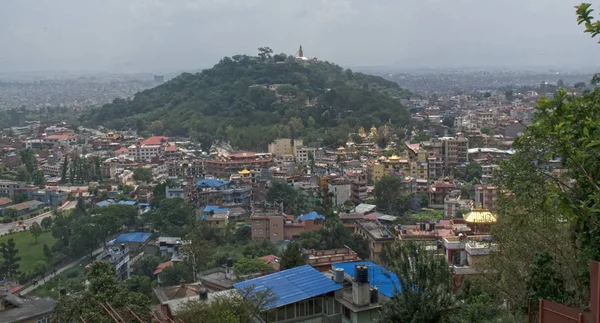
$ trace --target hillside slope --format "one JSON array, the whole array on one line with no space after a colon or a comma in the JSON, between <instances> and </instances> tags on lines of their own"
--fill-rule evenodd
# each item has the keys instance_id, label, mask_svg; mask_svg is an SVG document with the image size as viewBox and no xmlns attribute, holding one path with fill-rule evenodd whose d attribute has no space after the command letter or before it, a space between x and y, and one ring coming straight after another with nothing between
<instances>
[{"instance_id":1,"label":"hillside slope","mask_svg":"<svg viewBox=\"0 0 600 323\"><path fill-rule=\"evenodd\" d=\"M350 131L355 131L360 126L380 125L389 121L397 125L406 125L410 119L407 109L399 103L399 99L408 98L411 94L397 85L380 77L356 73L327 62L301 62L281 54L269 59L242 55L224 58L212 68L195 74L185 73L157 87L137 93L132 100L116 99L111 103L85 113L80 119L85 125L103 125L114 130L135 129L142 135L190 136L202 142L205 147L214 139L225 139L241 149L265 149L268 143L278 137L295 135L304 138L307 143L321 142L326 145L345 141Z\"/></svg>"}]
</instances>

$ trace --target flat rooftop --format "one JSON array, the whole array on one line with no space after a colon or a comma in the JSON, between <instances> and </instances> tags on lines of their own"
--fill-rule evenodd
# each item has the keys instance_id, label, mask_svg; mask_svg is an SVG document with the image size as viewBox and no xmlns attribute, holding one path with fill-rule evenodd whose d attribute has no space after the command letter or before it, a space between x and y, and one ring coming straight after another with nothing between
<instances>
[{"instance_id":1,"label":"flat rooftop","mask_svg":"<svg viewBox=\"0 0 600 323\"><path fill-rule=\"evenodd\" d=\"M377 240L394 240L395 236L388 230L384 226L380 224L376 221L359 221L357 223L361 229L368 232L371 237Z\"/></svg>"}]
</instances>

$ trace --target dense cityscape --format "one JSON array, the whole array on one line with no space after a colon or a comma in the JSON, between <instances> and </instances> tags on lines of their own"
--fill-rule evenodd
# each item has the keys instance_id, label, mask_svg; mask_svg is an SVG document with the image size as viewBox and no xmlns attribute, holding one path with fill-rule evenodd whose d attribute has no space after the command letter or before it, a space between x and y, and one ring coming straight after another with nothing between
<instances>
[{"instance_id":1,"label":"dense cityscape","mask_svg":"<svg viewBox=\"0 0 600 323\"><path fill-rule=\"evenodd\" d=\"M600 318L597 284L600 280L600 231L597 218L600 195L600 95L598 74L562 68L537 70L457 69L350 68L306 54L313 49L300 45L287 55L262 46L256 52L224 56L210 68L165 75L157 73L0 74L0 323L17 322L287 322L363 323L370 322L451 323L490 322L597 322ZM577 16L593 37L600 32L585 4L577 7Z\"/></svg>"}]
</instances>

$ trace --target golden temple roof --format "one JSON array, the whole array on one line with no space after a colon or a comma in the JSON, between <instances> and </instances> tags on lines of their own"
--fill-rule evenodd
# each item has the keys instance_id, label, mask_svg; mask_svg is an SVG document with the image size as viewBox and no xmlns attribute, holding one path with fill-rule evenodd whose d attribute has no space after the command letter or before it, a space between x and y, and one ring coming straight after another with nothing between
<instances>
[{"instance_id":1,"label":"golden temple roof","mask_svg":"<svg viewBox=\"0 0 600 323\"><path fill-rule=\"evenodd\" d=\"M472 211L464 215L464 220L469 223L494 223L497 221L497 217L488 210L484 209L473 209Z\"/></svg>"}]
</instances>

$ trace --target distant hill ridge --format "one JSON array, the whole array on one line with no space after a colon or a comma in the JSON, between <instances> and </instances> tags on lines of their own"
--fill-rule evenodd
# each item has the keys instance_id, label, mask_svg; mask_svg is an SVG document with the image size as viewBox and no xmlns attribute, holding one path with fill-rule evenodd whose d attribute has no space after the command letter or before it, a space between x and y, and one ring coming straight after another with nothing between
<instances>
[{"instance_id":1,"label":"distant hill ridge","mask_svg":"<svg viewBox=\"0 0 600 323\"><path fill-rule=\"evenodd\" d=\"M195 74L185 73L157 87L137 93L132 100L116 99L111 103L87 112L79 119L84 125L95 126L102 125L115 130L134 129L141 135L189 136L199 140L205 148L214 140L229 140L233 146L243 149L266 149L267 144L278 137L290 136L301 137L309 144L319 142L326 145L345 141L349 132L354 131L360 126L380 125L389 121L399 126L409 123L410 115L399 99L409 99L411 93L392 82L376 76L353 72L329 62L300 60L284 54L272 55L268 54L261 57L242 55L224 58L214 67Z\"/></svg>"}]
</instances>

